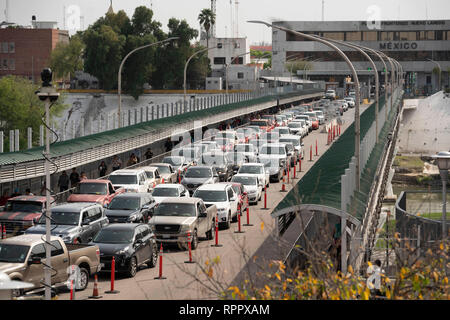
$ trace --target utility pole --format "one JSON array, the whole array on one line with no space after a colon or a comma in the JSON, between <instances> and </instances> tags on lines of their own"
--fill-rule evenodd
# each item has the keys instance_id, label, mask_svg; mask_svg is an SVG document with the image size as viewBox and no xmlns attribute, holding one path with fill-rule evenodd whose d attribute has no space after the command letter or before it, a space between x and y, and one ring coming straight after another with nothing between
<instances>
[{"instance_id":1,"label":"utility pole","mask_svg":"<svg viewBox=\"0 0 450 320\"><path fill-rule=\"evenodd\" d=\"M50 132L49 128L50 122L50 104L54 102L58 99L59 95L53 87L51 82L52 78L52 73L51 69L47 68L41 72L42 88L37 93L39 99L45 103L45 152L43 152L45 160L45 172L46 180L45 184L46 190L46 207L45 212L46 220L45 227L46 229L45 238L46 260L44 268L45 294L45 300L51 300L51 273L52 269L51 264L51 247L50 243L51 237L51 205L50 194L51 190L50 181Z\"/></svg>"},{"instance_id":2,"label":"utility pole","mask_svg":"<svg viewBox=\"0 0 450 320\"><path fill-rule=\"evenodd\" d=\"M322 0L322 23L324 20L324 0Z\"/></svg>"}]
</instances>

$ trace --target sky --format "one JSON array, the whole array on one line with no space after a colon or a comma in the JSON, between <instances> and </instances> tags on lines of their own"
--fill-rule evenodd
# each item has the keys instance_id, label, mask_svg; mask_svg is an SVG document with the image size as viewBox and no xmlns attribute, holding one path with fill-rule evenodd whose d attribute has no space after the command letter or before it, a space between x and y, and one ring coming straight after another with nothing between
<instances>
[{"instance_id":1,"label":"sky","mask_svg":"<svg viewBox=\"0 0 450 320\"><path fill-rule=\"evenodd\" d=\"M217 0L216 36L221 37L229 37L238 32L239 36L248 38L250 44L257 44L263 42L271 42L271 33L269 28L261 25L249 24L246 20L263 20L269 22L284 20L291 21L322 21L322 0L239 0L238 11L238 19L236 19L235 0ZM450 19L450 0L324 0L324 15L325 21L354 20L358 21L377 20L413 20ZM36 15L38 21L57 21L59 28L63 29L65 19L66 29L86 28L100 17L104 15L109 7L111 0L9 0L9 21L22 25L30 25L32 15ZM190 26L199 29L199 24L197 18L200 11L204 8L210 8L210 0L112 0L114 11L124 10L131 17L136 7L143 5L153 8L154 13L154 19L162 23L163 30L167 31L167 22L172 17L179 19L186 19ZM0 0L0 21L5 21L6 0ZM79 16L84 17L81 22Z\"/></svg>"}]
</instances>

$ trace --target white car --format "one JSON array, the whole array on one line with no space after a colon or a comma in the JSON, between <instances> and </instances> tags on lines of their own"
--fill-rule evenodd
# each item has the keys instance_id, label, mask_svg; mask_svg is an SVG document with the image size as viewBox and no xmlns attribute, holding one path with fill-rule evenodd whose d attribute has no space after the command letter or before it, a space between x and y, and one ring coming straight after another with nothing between
<instances>
[{"instance_id":1,"label":"white car","mask_svg":"<svg viewBox=\"0 0 450 320\"><path fill-rule=\"evenodd\" d=\"M212 205L216 205L217 209L218 218L218 222L223 225L224 225L227 230L231 225L231 221L237 221L239 199L237 195L234 191L231 185L225 184L209 184L207 185L202 185L194 192L193 197L202 199L206 206Z\"/></svg>"},{"instance_id":2,"label":"white car","mask_svg":"<svg viewBox=\"0 0 450 320\"><path fill-rule=\"evenodd\" d=\"M265 140L269 142L275 143L279 140L280 136L281 135L277 132L271 131L272 132L267 132L262 134L260 137L261 140Z\"/></svg>"},{"instance_id":3,"label":"white car","mask_svg":"<svg viewBox=\"0 0 450 320\"><path fill-rule=\"evenodd\" d=\"M184 156L168 156L163 158L162 163L166 163L171 164L174 169L178 171L179 174L181 174L185 172L190 165Z\"/></svg>"},{"instance_id":4,"label":"white car","mask_svg":"<svg viewBox=\"0 0 450 320\"><path fill-rule=\"evenodd\" d=\"M149 192L151 189L150 181L147 177L146 172L142 169L123 169L114 171L110 174L109 179L115 189L122 187L128 192Z\"/></svg>"},{"instance_id":5,"label":"white car","mask_svg":"<svg viewBox=\"0 0 450 320\"><path fill-rule=\"evenodd\" d=\"M256 156L258 151L256 147L252 144L248 143L246 144L236 144L233 151L235 152L244 153L244 155L249 156Z\"/></svg>"},{"instance_id":6,"label":"white car","mask_svg":"<svg viewBox=\"0 0 450 320\"><path fill-rule=\"evenodd\" d=\"M303 137L309 134L309 129L304 119L295 119L289 123L288 126L290 128L291 134L301 136L299 137Z\"/></svg>"},{"instance_id":7,"label":"white car","mask_svg":"<svg viewBox=\"0 0 450 320\"><path fill-rule=\"evenodd\" d=\"M263 188L263 184L257 177L253 175L242 174L238 174L234 176L233 177L231 181L231 182L235 182L240 183L243 185L244 189L247 193L248 199L250 204L257 204L260 199L261 201L262 192Z\"/></svg>"},{"instance_id":8,"label":"white car","mask_svg":"<svg viewBox=\"0 0 450 320\"><path fill-rule=\"evenodd\" d=\"M346 100L350 108L356 107L355 106L355 101L353 97L345 97L344 100Z\"/></svg>"},{"instance_id":9,"label":"white car","mask_svg":"<svg viewBox=\"0 0 450 320\"><path fill-rule=\"evenodd\" d=\"M304 151L302 147L304 146L304 143L302 142L300 137L296 135L288 135L280 138L280 143L292 143L298 159L301 157L303 160L304 156Z\"/></svg>"},{"instance_id":10,"label":"white car","mask_svg":"<svg viewBox=\"0 0 450 320\"><path fill-rule=\"evenodd\" d=\"M180 184L162 184L158 185L153 189L152 196L156 203L159 203L165 199L175 197L177 198L182 197L186 197L186 198L190 197L188 190L182 185Z\"/></svg>"},{"instance_id":11,"label":"white car","mask_svg":"<svg viewBox=\"0 0 450 320\"><path fill-rule=\"evenodd\" d=\"M265 165L269 172L271 180L279 182L283 176L283 174L286 170L287 166L291 159L288 153L287 147L281 143L267 143L260 148L258 158L259 162Z\"/></svg>"},{"instance_id":12,"label":"white car","mask_svg":"<svg viewBox=\"0 0 450 320\"><path fill-rule=\"evenodd\" d=\"M237 174L241 174L250 175L258 177L259 181L262 183L263 187L265 187L269 185L269 173L265 168L263 163L246 163L241 166Z\"/></svg>"},{"instance_id":13,"label":"white car","mask_svg":"<svg viewBox=\"0 0 450 320\"><path fill-rule=\"evenodd\" d=\"M305 114L300 114L296 116L295 115L295 120L303 120L305 121L308 128L308 132L311 132L312 130L312 122L309 116Z\"/></svg>"},{"instance_id":14,"label":"white car","mask_svg":"<svg viewBox=\"0 0 450 320\"><path fill-rule=\"evenodd\" d=\"M325 94L325 98L335 99L336 98L336 94L335 90L332 90L330 89L326 91Z\"/></svg>"},{"instance_id":15,"label":"white car","mask_svg":"<svg viewBox=\"0 0 450 320\"><path fill-rule=\"evenodd\" d=\"M159 183L176 183L178 178L176 170L173 168L171 164L163 163L152 163L151 162L150 167L154 167L158 169L161 178L161 182Z\"/></svg>"},{"instance_id":16,"label":"white car","mask_svg":"<svg viewBox=\"0 0 450 320\"><path fill-rule=\"evenodd\" d=\"M139 168L144 170L146 174L148 182L150 186L150 191L157 185L161 183L161 176L157 167L144 166L144 167Z\"/></svg>"},{"instance_id":17,"label":"white car","mask_svg":"<svg viewBox=\"0 0 450 320\"><path fill-rule=\"evenodd\" d=\"M278 133L279 137L280 138L285 135L290 135L291 133L290 128L287 126L278 126L280 127L276 127L270 132L274 133Z\"/></svg>"}]
</instances>

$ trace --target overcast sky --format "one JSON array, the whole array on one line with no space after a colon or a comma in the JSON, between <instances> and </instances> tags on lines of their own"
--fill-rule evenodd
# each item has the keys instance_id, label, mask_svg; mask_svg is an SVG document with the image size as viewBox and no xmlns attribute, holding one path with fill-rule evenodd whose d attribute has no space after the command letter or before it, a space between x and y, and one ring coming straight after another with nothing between
<instances>
[{"instance_id":1,"label":"overcast sky","mask_svg":"<svg viewBox=\"0 0 450 320\"><path fill-rule=\"evenodd\" d=\"M355 20L359 21L374 20L407 20L450 19L450 0L325 0L325 20ZM264 20L269 22L282 20L297 21L320 21L322 17L322 0L239 0L238 15L238 28L239 36L246 36L251 44L263 41L271 43L271 36L270 29L264 26L248 24L246 20ZM84 18L85 29L109 9L110 0L9 0L9 20L22 25L30 25L31 15L36 15L39 21L57 21L59 29L64 27L64 13L66 9L66 26L82 27L77 17L77 7ZM113 8L115 12L123 9L131 17L137 6L145 5L149 7L153 4L154 18L163 24L163 29L167 32L167 21L172 17L186 20L192 27L199 28L197 17L202 8L210 8L210 0L113 0ZM234 6L230 6L230 0L217 0L217 10L216 33L218 37L231 36L232 26L231 11L235 20L235 0L232 0ZM0 21L5 20L5 14L6 0L0 0ZM381 19L370 19L379 16Z\"/></svg>"}]
</instances>

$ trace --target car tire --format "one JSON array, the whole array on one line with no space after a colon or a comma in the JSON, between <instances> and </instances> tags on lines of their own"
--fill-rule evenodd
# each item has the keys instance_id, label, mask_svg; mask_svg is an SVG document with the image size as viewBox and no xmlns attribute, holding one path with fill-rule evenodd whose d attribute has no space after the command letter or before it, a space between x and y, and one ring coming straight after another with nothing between
<instances>
[{"instance_id":1,"label":"car tire","mask_svg":"<svg viewBox=\"0 0 450 320\"><path fill-rule=\"evenodd\" d=\"M136 275L138 267L137 262L137 260L135 256L134 256L132 257L131 257L127 272L127 276L131 278L132 278Z\"/></svg>"},{"instance_id":2,"label":"car tire","mask_svg":"<svg viewBox=\"0 0 450 320\"><path fill-rule=\"evenodd\" d=\"M210 230L207 232L206 233L206 239L208 240L212 240L214 239L215 229L215 222L213 219L212 224L212 226Z\"/></svg>"},{"instance_id":3,"label":"car tire","mask_svg":"<svg viewBox=\"0 0 450 320\"><path fill-rule=\"evenodd\" d=\"M147 266L150 268L154 268L156 266L158 258L158 247L156 243L155 242L152 246L152 254L150 259L147 263Z\"/></svg>"},{"instance_id":4,"label":"car tire","mask_svg":"<svg viewBox=\"0 0 450 320\"><path fill-rule=\"evenodd\" d=\"M230 229L231 225L231 213L229 212L228 218L226 223L225 224L225 229Z\"/></svg>"},{"instance_id":5,"label":"car tire","mask_svg":"<svg viewBox=\"0 0 450 320\"><path fill-rule=\"evenodd\" d=\"M198 239L197 230L194 230L193 237L192 235L191 249L193 250L197 249L199 240Z\"/></svg>"},{"instance_id":6,"label":"car tire","mask_svg":"<svg viewBox=\"0 0 450 320\"><path fill-rule=\"evenodd\" d=\"M82 291L86 289L89 283L89 273L87 269L82 267L80 267L80 288L75 290L78 291Z\"/></svg>"},{"instance_id":7,"label":"car tire","mask_svg":"<svg viewBox=\"0 0 450 320\"><path fill-rule=\"evenodd\" d=\"M234 218L233 216L231 221L233 222L237 222L238 220L238 214L237 212L235 217Z\"/></svg>"}]
</instances>

